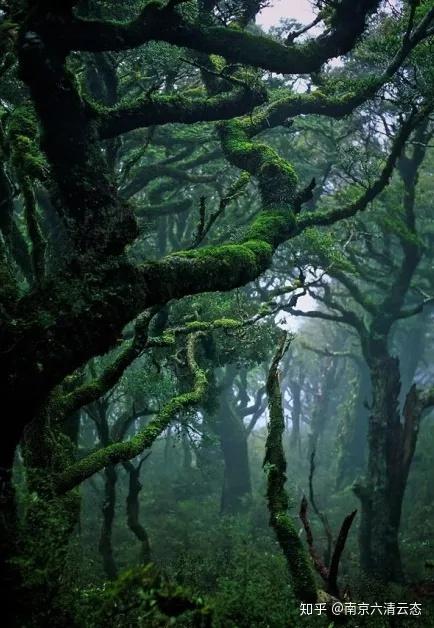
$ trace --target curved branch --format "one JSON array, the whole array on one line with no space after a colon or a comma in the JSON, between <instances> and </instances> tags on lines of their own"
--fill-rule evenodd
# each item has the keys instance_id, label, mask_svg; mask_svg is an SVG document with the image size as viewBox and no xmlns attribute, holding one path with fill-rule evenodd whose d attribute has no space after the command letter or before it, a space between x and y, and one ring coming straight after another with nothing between
<instances>
[{"instance_id":1,"label":"curved branch","mask_svg":"<svg viewBox=\"0 0 434 628\"><path fill-rule=\"evenodd\" d=\"M140 505L139 495L142 488L140 480L140 473L141 467L145 460L150 456L151 452L147 452L136 466L129 461L122 463L129 476L129 491L126 500L127 522L130 529L140 542L141 546L140 558L142 564L146 564L150 562L151 556L151 549L148 535L143 525L141 524L139 515Z\"/></svg>"},{"instance_id":2,"label":"curved branch","mask_svg":"<svg viewBox=\"0 0 434 628\"><path fill-rule=\"evenodd\" d=\"M184 161L179 165L167 165L167 161L160 163L152 164L141 167L137 174L129 182L129 183L121 188L120 193L123 198L128 199L135 194L139 192L153 180L166 177L181 181L192 182L197 183L214 181L215 176L206 174L194 174L187 171L191 169L205 164L221 156L221 150L213 150L188 161Z\"/></svg>"},{"instance_id":3,"label":"curved branch","mask_svg":"<svg viewBox=\"0 0 434 628\"><path fill-rule=\"evenodd\" d=\"M51 37L56 37L60 46L70 49L86 51L123 50L133 48L152 40L158 40L210 54L220 55L231 61L262 68L278 73L291 74L303 74L317 71L323 63L332 58L349 52L365 29L367 16L378 8L379 0L342 0L336 6L330 20L330 28L318 37L301 44L284 45L268 37L260 36L235 28L230 28L188 21L170 7L162 7L155 2L149 2L138 17L130 22L72 19L65 28L60 27Z\"/></svg>"},{"instance_id":4,"label":"curved branch","mask_svg":"<svg viewBox=\"0 0 434 628\"><path fill-rule=\"evenodd\" d=\"M205 393L207 382L206 374L198 365L195 358L195 345L198 334L192 334L187 341L187 361L194 378L194 388L189 392L175 396L167 403L153 420L133 437L127 441L114 443L83 458L64 471L57 479L57 493L64 493L74 488L98 471L107 466L130 460L134 458L150 447L154 442L169 425L176 415L199 403Z\"/></svg>"},{"instance_id":5,"label":"curved branch","mask_svg":"<svg viewBox=\"0 0 434 628\"><path fill-rule=\"evenodd\" d=\"M388 66L380 76L365 78L358 83L352 79L349 93L333 96L329 96L319 90L312 93L293 94L275 101L256 115L252 123L252 134L256 134L269 128L284 124L291 118L300 115L314 114L337 118L345 117L376 94L380 88L390 81L414 48L422 41L430 36L429 26L434 18L434 9L431 9L411 33L407 33L403 38L400 48ZM409 27L411 27L412 19L410 18Z\"/></svg>"},{"instance_id":6,"label":"curved branch","mask_svg":"<svg viewBox=\"0 0 434 628\"><path fill-rule=\"evenodd\" d=\"M191 124L197 122L202 122L228 119L242 115L248 112L256 106L264 102L267 93L263 90L252 90L246 88L223 93L213 96L192 99L182 94L165 95L161 94L139 100L132 104L104 110L98 115L100 127L100 136L104 139L111 138L135 129L143 127L173 123Z\"/></svg>"},{"instance_id":7,"label":"curved branch","mask_svg":"<svg viewBox=\"0 0 434 628\"><path fill-rule=\"evenodd\" d=\"M333 595L339 597L339 590L337 581L339 565L343 550L344 550L347 538L354 519L357 513L357 510L355 510L345 517L338 535L330 565L328 583L328 592Z\"/></svg>"},{"instance_id":8,"label":"curved branch","mask_svg":"<svg viewBox=\"0 0 434 628\"><path fill-rule=\"evenodd\" d=\"M138 317L135 327L134 338L130 341L125 342L121 351L111 364L108 365L99 376L91 381L77 387L69 393L63 396L58 403L58 413L63 417L68 416L76 410L98 399L111 389L117 382L125 370L138 356L145 347L147 341L149 324L156 310L151 309Z\"/></svg>"},{"instance_id":9,"label":"curved branch","mask_svg":"<svg viewBox=\"0 0 434 628\"><path fill-rule=\"evenodd\" d=\"M413 112L402 125L400 130L394 139L391 150L381 173L375 183L369 188L354 202L343 208L337 208L335 209L301 214L297 221L297 231L300 232L309 227L316 226L325 226L330 225L342 219L351 217L357 213L366 209L369 203L373 201L387 186L393 173L395 165L403 149L413 130L432 112L433 104L429 101L419 108L417 113Z\"/></svg>"},{"instance_id":10,"label":"curved branch","mask_svg":"<svg viewBox=\"0 0 434 628\"><path fill-rule=\"evenodd\" d=\"M354 300L364 308L368 312L376 316L378 308L375 303L370 300L369 296L366 296L356 283L345 273L338 269L334 268L329 273L338 280L348 291Z\"/></svg>"},{"instance_id":11,"label":"curved branch","mask_svg":"<svg viewBox=\"0 0 434 628\"><path fill-rule=\"evenodd\" d=\"M402 319L409 318L413 316L422 312L425 306L426 306L434 302L434 297L429 297L422 302L412 307L407 308L402 310L398 313L397 318Z\"/></svg>"}]
</instances>

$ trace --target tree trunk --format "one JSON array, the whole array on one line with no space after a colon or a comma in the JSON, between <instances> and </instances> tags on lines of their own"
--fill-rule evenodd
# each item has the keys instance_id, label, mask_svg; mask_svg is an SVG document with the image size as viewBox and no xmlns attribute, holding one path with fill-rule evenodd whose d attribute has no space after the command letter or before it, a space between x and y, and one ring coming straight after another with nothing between
<instances>
[{"instance_id":1,"label":"tree trunk","mask_svg":"<svg viewBox=\"0 0 434 628\"><path fill-rule=\"evenodd\" d=\"M230 392L224 392L221 396L221 403L218 421L218 429L224 462L224 474L221 504L221 512L225 514L234 514L242 510L246 500L251 494L251 484L248 451L247 434L242 420L231 406L229 396Z\"/></svg>"},{"instance_id":2,"label":"tree trunk","mask_svg":"<svg viewBox=\"0 0 434 628\"><path fill-rule=\"evenodd\" d=\"M366 485L355 490L361 500L362 520L359 536L361 563L363 568L371 575L383 581L403 581L403 574L398 539L402 505L405 487L402 465L402 432L399 409L400 379L399 362L397 358L388 356L374 361L371 367L371 376L373 396L372 413L369 420L369 452L368 469Z\"/></svg>"},{"instance_id":3,"label":"tree trunk","mask_svg":"<svg viewBox=\"0 0 434 628\"><path fill-rule=\"evenodd\" d=\"M105 496L102 510L103 516L103 520L98 548L102 558L104 570L108 578L112 580L117 577L117 567L113 556L112 535L113 524L115 515L116 491L117 474L114 465L108 465L104 471L105 481Z\"/></svg>"},{"instance_id":4,"label":"tree trunk","mask_svg":"<svg viewBox=\"0 0 434 628\"><path fill-rule=\"evenodd\" d=\"M151 558L151 550L148 536L146 530L140 522L139 512L140 508L139 497L142 486L140 479L140 473L141 465L144 459L135 467L131 462L124 465L129 475L129 490L126 501L127 517L128 526L134 534L141 544L140 561L144 564L150 563Z\"/></svg>"},{"instance_id":5,"label":"tree trunk","mask_svg":"<svg viewBox=\"0 0 434 628\"><path fill-rule=\"evenodd\" d=\"M286 333L281 340L272 361L267 379L266 388L268 400L269 418L268 429L263 466L267 476L267 499L270 518L270 525L274 530L275 534L286 560L291 578L295 597L302 601L313 603L317 598L317 593L315 580L309 559L297 531L296 525L289 514L289 498L285 488L286 478L286 461L282 441L285 426L278 370L280 362L288 347Z\"/></svg>"},{"instance_id":6,"label":"tree trunk","mask_svg":"<svg viewBox=\"0 0 434 628\"><path fill-rule=\"evenodd\" d=\"M63 430L64 426L56 414L56 403L48 405L34 421L27 426L21 446L25 470L27 489L30 499L26 499L24 503L26 507L20 525L20 539L19 552L21 576L21 603L19 609L23 626L42 625L55 628L69 627L74 625L70 602L71 572L68 568L68 552L71 535L79 520L80 508L80 498L77 491L71 491L64 495L57 495L55 488L55 478L64 465L73 462L74 445Z\"/></svg>"}]
</instances>

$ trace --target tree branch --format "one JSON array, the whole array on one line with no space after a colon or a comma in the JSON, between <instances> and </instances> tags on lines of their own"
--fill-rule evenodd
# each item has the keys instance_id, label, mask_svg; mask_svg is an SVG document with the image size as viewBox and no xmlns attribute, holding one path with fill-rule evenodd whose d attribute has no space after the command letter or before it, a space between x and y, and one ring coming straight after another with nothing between
<instances>
[{"instance_id":1,"label":"tree branch","mask_svg":"<svg viewBox=\"0 0 434 628\"><path fill-rule=\"evenodd\" d=\"M346 516L342 524L336 543L330 565L328 583L328 592L332 595L339 597L339 590L337 581L339 565L342 553L344 549L348 535L354 519L357 513L357 509Z\"/></svg>"},{"instance_id":2,"label":"tree branch","mask_svg":"<svg viewBox=\"0 0 434 628\"><path fill-rule=\"evenodd\" d=\"M139 100L132 104L104 110L98 115L100 128L100 135L102 139L110 138L127 132L142 127L175 123L191 124L197 122L202 122L228 119L242 115L250 111L256 106L264 102L266 95L265 90L257 90L245 88L222 93L211 97L195 98L190 98L182 94L159 94Z\"/></svg>"},{"instance_id":3,"label":"tree branch","mask_svg":"<svg viewBox=\"0 0 434 628\"><path fill-rule=\"evenodd\" d=\"M378 8L379 0L342 0L336 7L330 19L330 29L315 39L311 39L304 43L285 46L267 37L258 36L236 28L228 28L189 21L169 7L162 7L156 3L149 2L138 17L130 22L124 23L94 20L84 20L76 18L70 21L66 28L61 28L51 35L58 40L58 45L73 50L85 50L94 52L108 50L123 50L133 48L152 40L164 41L183 47L189 47L200 52L222 56L233 62L264 68L274 72L288 74L303 74L317 71L328 59L348 53L365 29L367 16Z\"/></svg>"},{"instance_id":4,"label":"tree branch","mask_svg":"<svg viewBox=\"0 0 434 628\"><path fill-rule=\"evenodd\" d=\"M329 575L329 570L322 560L314 545L313 536L307 515L308 502L305 496L303 496L300 507L299 516L302 522L306 535L306 539L308 546L310 555L314 564L316 570L323 580L327 583Z\"/></svg>"},{"instance_id":5,"label":"tree branch","mask_svg":"<svg viewBox=\"0 0 434 628\"><path fill-rule=\"evenodd\" d=\"M316 114L336 118L341 118L347 116L359 106L374 96L382 86L389 82L411 52L420 42L430 36L428 27L434 18L434 9L431 9L421 21L412 33L405 33L400 48L388 66L380 76L361 80L359 86L356 81L352 80L348 93L335 96L325 95L322 90L313 93L293 94L275 101L257 114L252 123L252 133L256 134L267 129L286 123L289 119L299 115ZM409 27L412 22L410 18Z\"/></svg>"},{"instance_id":6,"label":"tree branch","mask_svg":"<svg viewBox=\"0 0 434 628\"><path fill-rule=\"evenodd\" d=\"M133 459L145 450L150 448L153 443L169 425L176 415L199 403L205 392L207 384L207 379L205 373L198 365L195 358L195 347L198 334L192 334L187 341L187 359L188 365L194 377L194 388L189 392L175 396L167 403L153 420L133 437L125 442L116 442L83 458L64 471L57 479L57 489L58 493L64 493L78 485L98 471L110 464L115 464Z\"/></svg>"},{"instance_id":7,"label":"tree branch","mask_svg":"<svg viewBox=\"0 0 434 628\"><path fill-rule=\"evenodd\" d=\"M151 309L138 317L135 326L134 338L130 341L125 342L121 351L112 363L107 366L99 376L91 381L79 386L64 396L56 403L60 404L59 413L62 417L68 416L76 410L98 399L111 389L118 381L127 367L134 361L145 347L147 342L149 324L152 318L155 313L155 309Z\"/></svg>"},{"instance_id":8,"label":"tree branch","mask_svg":"<svg viewBox=\"0 0 434 628\"><path fill-rule=\"evenodd\" d=\"M396 162L400 155L406 142L409 138L412 132L431 112L433 108L433 104L430 101L419 108L417 113L413 112L402 125L392 144L391 150L381 173L379 177L371 187L354 202L343 208L300 214L297 223L297 231L300 232L308 227L315 226L323 226L330 225L339 220L353 216L358 212L365 210L369 203L373 201L385 188L388 184L392 175Z\"/></svg>"}]
</instances>

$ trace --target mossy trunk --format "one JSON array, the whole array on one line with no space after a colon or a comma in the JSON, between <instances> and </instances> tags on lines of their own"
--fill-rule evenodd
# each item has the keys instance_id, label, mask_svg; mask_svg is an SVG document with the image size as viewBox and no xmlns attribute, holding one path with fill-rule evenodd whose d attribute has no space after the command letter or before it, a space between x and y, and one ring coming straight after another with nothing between
<instances>
[{"instance_id":1,"label":"mossy trunk","mask_svg":"<svg viewBox=\"0 0 434 628\"><path fill-rule=\"evenodd\" d=\"M22 578L21 599L25 603L20 606L19 616L22 626L73 627L74 623L72 612L72 596L71 589L74 576L69 561L69 545L71 536L79 521L80 509L80 499L77 491L72 491L65 495L59 496L55 490L55 478L58 472L73 460L74 447L69 437L65 435L55 413L55 404L53 409L49 407L26 428L21 449L25 468L27 496L24 501L24 512L20 532L19 563Z\"/></svg>"},{"instance_id":2,"label":"mossy trunk","mask_svg":"<svg viewBox=\"0 0 434 628\"><path fill-rule=\"evenodd\" d=\"M65 587L68 544L72 532L79 518L79 502L76 492L60 499L52 490L53 475L64 462L70 460L70 443L58 428L49 429L49 411L40 414L34 421L29 423L21 444L21 450L25 473L25 486L20 486L19 504L12 476L16 434L9 433L10 438L2 438L0 456L0 561L1 585L0 589L2 620L5 626L24 628L28 626L73 626L73 621L62 602L66 593Z\"/></svg>"},{"instance_id":3,"label":"mossy trunk","mask_svg":"<svg viewBox=\"0 0 434 628\"><path fill-rule=\"evenodd\" d=\"M284 430L284 418L279 380L278 366L286 350L286 341L283 339L274 357L267 380L267 387L269 415L268 433L265 448L264 468L267 474L267 497L270 516L270 525L274 530L278 541L287 562L295 595L299 599L306 602L315 602L317 598L317 593L314 575L306 552L293 521L288 512L289 500L285 487L286 479L286 462L282 442L282 438Z\"/></svg>"}]
</instances>

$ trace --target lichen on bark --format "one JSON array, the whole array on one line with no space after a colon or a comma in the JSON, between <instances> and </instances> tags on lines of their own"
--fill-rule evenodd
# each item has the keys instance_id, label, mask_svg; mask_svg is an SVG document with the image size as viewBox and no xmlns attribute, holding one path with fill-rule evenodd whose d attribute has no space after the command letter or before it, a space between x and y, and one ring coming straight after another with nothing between
<instances>
[{"instance_id":1,"label":"lichen on bark","mask_svg":"<svg viewBox=\"0 0 434 628\"><path fill-rule=\"evenodd\" d=\"M267 477L267 494L268 508L270 515L270 525L274 530L279 544L286 559L296 597L305 602L314 602L317 598L317 592L313 572L305 549L298 535L295 524L288 512L289 506L289 498L285 489L286 477L286 461L282 443L282 436L285 429L278 369L280 362L288 346L287 337L284 333L274 356L269 372L266 385L268 400L269 415L268 432L265 448L264 467Z\"/></svg>"}]
</instances>

